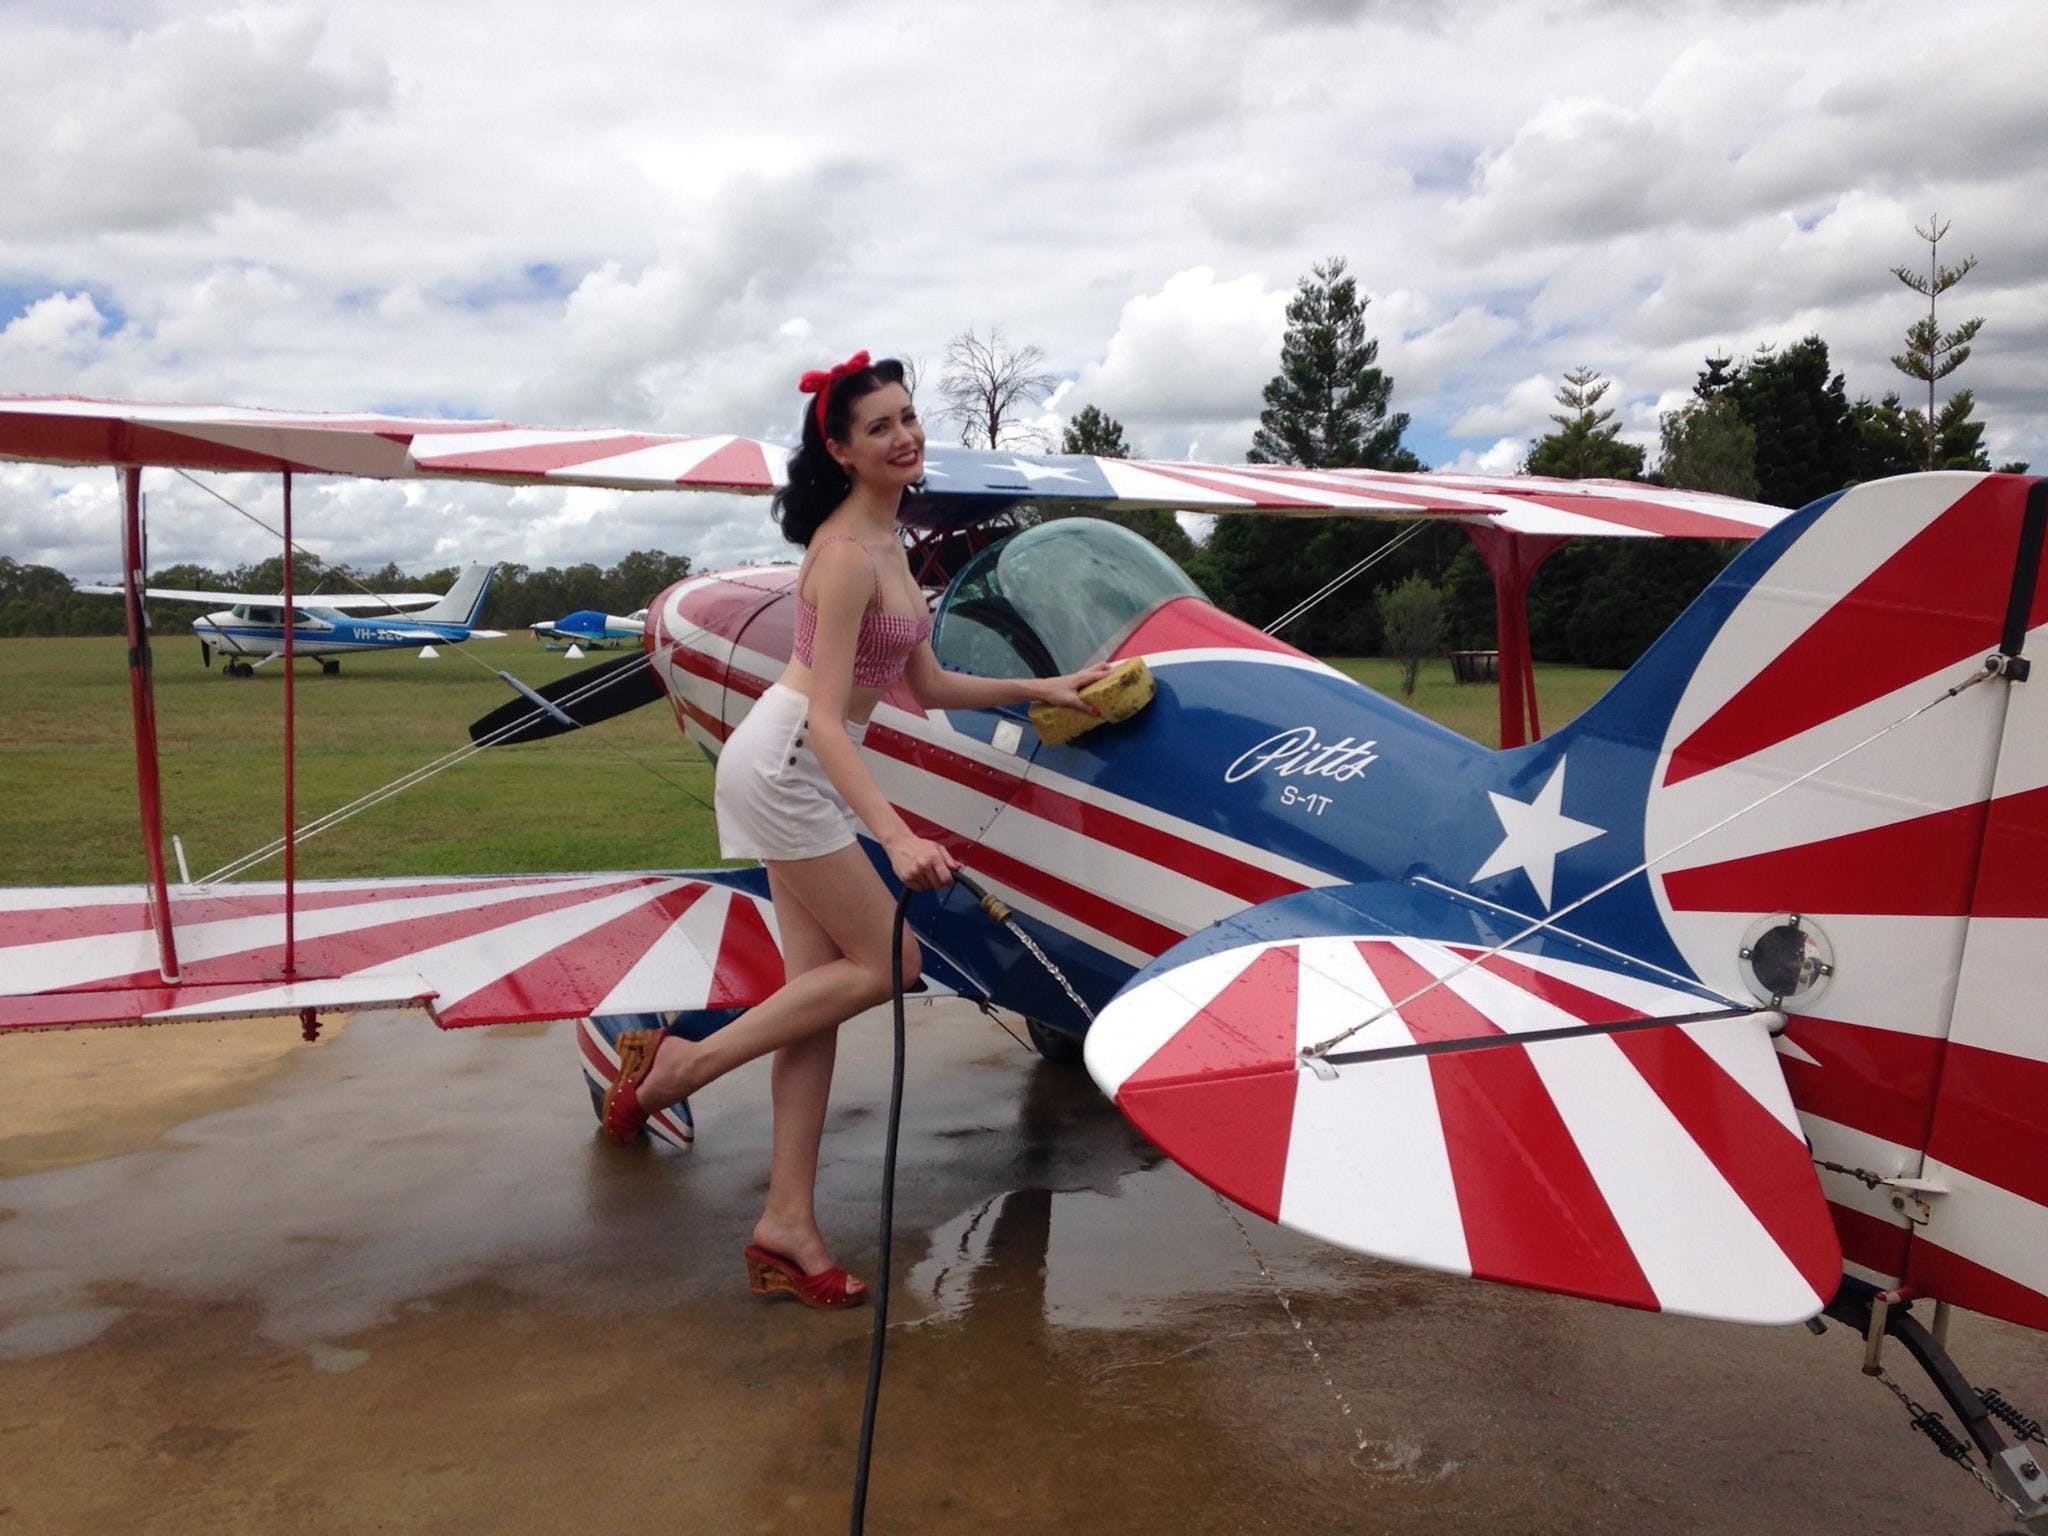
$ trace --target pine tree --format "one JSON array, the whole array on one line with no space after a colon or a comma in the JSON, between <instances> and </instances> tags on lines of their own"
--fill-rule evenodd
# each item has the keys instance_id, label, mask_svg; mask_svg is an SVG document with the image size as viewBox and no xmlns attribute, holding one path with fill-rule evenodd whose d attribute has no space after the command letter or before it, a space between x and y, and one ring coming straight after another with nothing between
<instances>
[{"instance_id":1,"label":"pine tree","mask_svg":"<svg viewBox=\"0 0 2048 1536\"><path fill-rule=\"evenodd\" d=\"M1121 423L1092 404L1087 404L1065 425L1060 451L1067 454L1080 454L1123 459L1131 456Z\"/></svg>"},{"instance_id":2,"label":"pine tree","mask_svg":"<svg viewBox=\"0 0 2048 1536\"><path fill-rule=\"evenodd\" d=\"M1536 440L1525 463L1526 473L1572 479L1595 478L1637 479L1643 470L1646 455L1641 447L1620 441L1614 409L1598 407L1611 386L1596 370L1581 368L1567 372L1555 398L1564 410L1549 417L1561 429Z\"/></svg>"},{"instance_id":3,"label":"pine tree","mask_svg":"<svg viewBox=\"0 0 2048 1536\"><path fill-rule=\"evenodd\" d=\"M1940 423L1936 405L1936 382L1957 370L1970 356L1970 343L1984 324L1982 317L1973 318L1945 334L1938 328L1937 299L1962 280L1978 263L1974 254L1955 267L1941 267L1937 251L1950 226L1931 214L1928 228L1914 230L1930 246L1929 269L1925 276L1903 265L1890 269L1900 281L1928 299L1928 314L1908 328L1906 352L1891 357L1894 368L1927 384L1927 407L1922 421L1925 431L1926 469L1936 469L1943 465Z\"/></svg>"},{"instance_id":4,"label":"pine tree","mask_svg":"<svg viewBox=\"0 0 2048 1536\"><path fill-rule=\"evenodd\" d=\"M1818 335L1809 335L1789 348L1762 347L1727 377L1726 392L1756 436L1755 467L1758 483L1757 500L1784 507L1799 507L1858 478L1860 441L1841 373L1831 370L1827 345Z\"/></svg>"},{"instance_id":5,"label":"pine tree","mask_svg":"<svg viewBox=\"0 0 2048 1536\"><path fill-rule=\"evenodd\" d=\"M1280 370L1265 387L1263 411L1248 461L1319 468L1364 467L1413 472L1425 466L1400 440L1410 421L1406 413L1388 413L1394 382L1377 366L1378 342L1365 333L1365 301L1341 258L1332 257L1303 278L1288 307ZM1396 531L1383 524L1353 518L1301 519L1258 516L1221 517L1189 569L1221 608L1261 626L1388 541ZM1287 628L1284 639L1323 654L1376 654L1382 637L1377 606L1346 589ZM1416 567L1405 550L1386 573L1394 580Z\"/></svg>"},{"instance_id":6,"label":"pine tree","mask_svg":"<svg viewBox=\"0 0 2048 1536\"><path fill-rule=\"evenodd\" d=\"M1393 382L1376 365L1379 343L1365 332L1366 299L1362 299L1342 257L1332 257L1303 278L1288 308L1280 371L1264 388L1264 408L1248 460L1320 468L1367 467L1397 470L1420 469L1420 461L1400 443L1410 419L1405 413L1388 414Z\"/></svg>"},{"instance_id":7,"label":"pine tree","mask_svg":"<svg viewBox=\"0 0 2048 1536\"><path fill-rule=\"evenodd\" d=\"M1184 567L1195 556L1196 546L1172 512L1164 509L1129 509L1106 503L1096 508L1078 503L1069 511L1039 513L1044 521L1066 516L1091 516L1116 523L1139 534ZM1120 422L1090 403L1065 424L1060 449L1063 453L1122 459L1133 456Z\"/></svg>"}]
</instances>

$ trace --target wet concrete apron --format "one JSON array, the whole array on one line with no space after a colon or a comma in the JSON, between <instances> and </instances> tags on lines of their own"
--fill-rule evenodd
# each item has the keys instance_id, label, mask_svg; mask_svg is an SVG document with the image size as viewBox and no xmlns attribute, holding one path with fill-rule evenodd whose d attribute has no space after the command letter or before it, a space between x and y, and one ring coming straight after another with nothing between
<instances>
[{"instance_id":1,"label":"wet concrete apron","mask_svg":"<svg viewBox=\"0 0 2048 1536\"><path fill-rule=\"evenodd\" d=\"M762 1195L768 1132L766 1070L751 1068L701 1097L696 1151L622 1153L596 1141L565 1024L443 1035L404 1017L368 1018L308 1049L280 1052L288 1022L7 1041L0 1105L0 1532L597 1532L673 1524L705 1533L842 1529L866 1347L867 1313L820 1314L747 1296L738 1252ZM1988 1532L2006 1529L1990 1499L1911 1434L1889 1395L1857 1375L1853 1340L1668 1320L1343 1258L1245 1218L1323 1359L1326 1383L1217 1202L1141 1142L1077 1069L1043 1065L963 1004L914 1010L899 1210L899 1286L869 1513L875 1532ZM885 1015L846 1031L821 1189L826 1230L856 1270L869 1264L888 1062ZM1951 1341L1968 1368L2026 1404L2048 1403L2048 1347L2038 1336L1963 1316Z\"/></svg>"}]
</instances>

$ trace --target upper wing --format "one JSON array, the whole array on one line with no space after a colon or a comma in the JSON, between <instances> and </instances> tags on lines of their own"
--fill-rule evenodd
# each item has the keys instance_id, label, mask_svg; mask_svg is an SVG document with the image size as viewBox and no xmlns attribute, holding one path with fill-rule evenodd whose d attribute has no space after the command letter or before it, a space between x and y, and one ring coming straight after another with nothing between
<instances>
[{"instance_id":1,"label":"upper wing","mask_svg":"<svg viewBox=\"0 0 2048 1536\"><path fill-rule=\"evenodd\" d=\"M362 594L347 596L320 594L294 596L294 606L301 608L340 611L401 611L429 607L442 600L438 594L403 593L399 594ZM217 606L225 604L256 604L282 608L283 595L159 588L145 588L145 596L154 600L182 601ZM118 585L78 584L74 590L84 594L122 596L126 590Z\"/></svg>"},{"instance_id":2,"label":"upper wing","mask_svg":"<svg viewBox=\"0 0 2048 1536\"><path fill-rule=\"evenodd\" d=\"M609 429L544 430L488 421L468 422L81 400L67 397L0 397L0 458L76 464L128 463L219 470L292 470L380 478L446 478L635 489L694 489L766 493L784 481L789 450L773 443L724 435L673 435ZM905 520L927 527L976 521L1015 503L1086 505L1389 518L1446 517L1526 534L1751 538L1787 514L1776 507L1637 483L1214 464L974 451L933 445L927 453L927 490L905 506Z\"/></svg>"},{"instance_id":3,"label":"upper wing","mask_svg":"<svg viewBox=\"0 0 2048 1536\"><path fill-rule=\"evenodd\" d=\"M1111 1002L1086 1037L1089 1070L1144 1133L1205 1182L1262 1215L1338 1245L1402 1262L1637 1306L1733 1320L1782 1324L1815 1315L1840 1279L1840 1251L1767 1029L1774 1015L1740 1014L1602 950L1552 935L1454 974L1503 938L1484 915L1413 887L1384 883L1305 893L1255 907L1170 949ZM1298 1053L1353 1028L1316 1071Z\"/></svg>"}]
</instances>

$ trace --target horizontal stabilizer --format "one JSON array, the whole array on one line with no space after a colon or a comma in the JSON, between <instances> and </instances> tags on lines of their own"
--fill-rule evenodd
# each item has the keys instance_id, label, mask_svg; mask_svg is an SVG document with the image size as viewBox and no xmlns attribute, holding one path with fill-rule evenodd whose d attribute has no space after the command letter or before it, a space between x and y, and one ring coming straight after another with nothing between
<instances>
[{"instance_id":1,"label":"horizontal stabilizer","mask_svg":"<svg viewBox=\"0 0 2048 1536\"><path fill-rule=\"evenodd\" d=\"M573 673L532 691L554 708L546 710L524 697L514 699L472 723L468 730L473 743L492 737L491 745L510 745L539 740L602 721L664 698L664 687L646 652L634 652ZM507 735L497 737L494 733L516 726Z\"/></svg>"},{"instance_id":2,"label":"horizontal stabilizer","mask_svg":"<svg viewBox=\"0 0 2048 1536\"><path fill-rule=\"evenodd\" d=\"M1817 1314L1839 1282L1840 1251L1768 1032L1778 1016L1727 1003L1595 947L1551 932L1501 955L1480 958L1513 933L1488 914L1414 886L1388 882L1297 894L1249 910L1174 947L1130 983L1098 1018L1086 1040L1089 1070L1143 1132L1211 1187L1271 1220L1345 1248L1409 1264L1629 1305L1735 1321L1784 1324Z\"/></svg>"}]
</instances>

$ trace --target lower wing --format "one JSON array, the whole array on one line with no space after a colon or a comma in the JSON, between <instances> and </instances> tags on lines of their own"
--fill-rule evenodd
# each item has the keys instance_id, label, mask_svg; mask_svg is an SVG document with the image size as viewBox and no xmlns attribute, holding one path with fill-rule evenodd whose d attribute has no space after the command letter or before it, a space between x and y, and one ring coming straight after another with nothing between
<instances>
[{"instance_id":1,"label":"lower wing","mask_svg":"<svg viewBox=\"0 0 2048 1536\"><path fill-rule=\"evenodd\" d=\"M716 871L304 881L297 886L293 969L283 968L283 887L276 883L174 888L169 900L178 974L166 981L142 886L0 890L0 1030L148 1023L314 1010L324 1013L397 1006L422 1008L444 1027L602 1015L740 1009L779 988L785 975L764 875L758 868ZM936 955L927 961L927 980L946 990L957 979Z\"/></svg>"}]
</instances>

